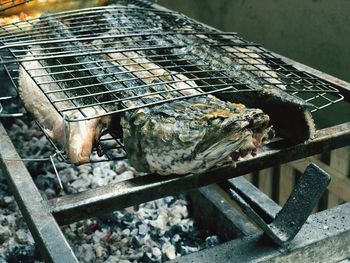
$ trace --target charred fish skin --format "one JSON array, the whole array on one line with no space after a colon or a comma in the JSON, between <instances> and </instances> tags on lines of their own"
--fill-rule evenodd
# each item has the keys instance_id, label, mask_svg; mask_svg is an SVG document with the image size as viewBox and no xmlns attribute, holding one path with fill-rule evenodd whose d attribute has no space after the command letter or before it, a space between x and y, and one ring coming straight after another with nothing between
<instances>
[{"instance_id":1,"label":"charred fish skin","mask_svg":"<svg viewBox=\"0 0 350 263\"><path fill-rule=\"evenodd\" d=\"M162 175L175 174L201 173L213 167L217 164L227 159L233 152L242 150L253 151L258 145L254 144L254 134L262 133L263 140L267 140L269 130L268 126L269 120L268 116L258 109L250 109L238 104L230 104L214 98L204 97L206 98L194 98L183 101L178 101L136 111L127 118L122 119L124 135L123 141L130 161L138 171L157 173ZM261 140L258 144L264 144Z\"/></svg>"},{"instance_id":2,"label":"charred fish skin","mask_svg":"<svg viewBox=\"0 0 350 263\"><path fill-rule=\"evenodd\" d=\"M304 103L300 103L301 100L295 99L296 97L274 88L266 87L258 92L251 92L239 93L235 94L235 98L233 101L239 100L243 103L250 107L255 107L263 109L270 116L271 122L277 134L293 143L300 143L313 138L316 132L316 128L309 106Z\"/></svg>"},{"instance_id":3,"label":"charred fish skin","mask_svg":"<svg viewBox=\"0 0 350 263\"><path fill-rule=\"evenodd\" d=\"M276 72L268 66L264 59L258 52L243 46L229 44L218 47L198 43L198 37L204 41L207 37L203 35L182 34L170 34L165 38L154 35L150 38L159 45L170 46L175 44L187 46L185 48L179 49L175 48L170 51L180 58L184 58L190 61L196 61L205 64L214 69L223 70L228 73L231 77L251 88L252 92L235 92L231 95L228 93L216 93L217 97L228 101L243 103L248 107L255 107L260 108L270 116L271 122L275 129L278 135L294 143L299 143L312 139L316 131L315 125L311 113L312 105L299 98L284 91L287 84L281 82ZM143 23L158 31L167 30L168 26L165 21L152 11L147 11L149 15L152 19L147 18L133 17L133 19L139 19L138 23ZM190 32L194 30L193 24L186 23L186 18L182 22L181 18L173 18L179 20L179 26L177 30ZM245 62L240 59L239 55L243 55ZM223 56L223 51L228 51L226 56ZM112 25L114 20L110 19Z\"/></svg>"},{"instance_id":4,"label":"charred fish skin","mask_svg":"<svg viewBox=\"0 0 350 263\"><path fill-rule=\"evenodd\" d=\"M189 53L201 55L198 57L203 57L208 58L207 63L214 68L219 69L223 69L231 75L232 77L237 79L253 88L252 92L235 92L230 97L229 93L218 93L216 97L225 98L233 102L240 102L249 107L256 107L260 108L270 116L271 122L275 129L277 134L286 139L294 143L298 143L306 141L314 137L316 129L311 113L312 105L295 96L288 93L277 87L272 84L264 84L257 81L257 77L245 70L241 73L237 73L237 65L233 59L229 57L219 60L218 63L213 63L212 60L216 60L219 56L213 55L214 51L206 49L201 51L202 45L201 47L197 47L192 51ZM276 85L280 87L282 85Z\"/></svg>"},{"instance_id":5,"label":"charred fish skin","mask_svg":"<svg viewBox=\"0 0 350 263\"><path fill-rule=\"evenodd\" d=\"M225 70L229 75L252 88L252 92L235 92L230 95L230 93L222 93L218 92L216 96L222 99L226 99L233 102L239 102L244 104L248 107L255 107L260 108L270 116L272 124L278 135L294 143L298 143L306 141L313 138L316 131L314 122L311 113L312 105L295 96L290 94L270 83L271 84L265 84L258 80L258 76L250 73L249 71L240 69L240 66L230 57L221 57L215 49L196 45L193 42L184 52L188 58L206 58L202 62L217 70ZM277 84L278 87L282 86ZM289 116L287 119L285 116Z\"/></svg>"},{"instance_id":6,"label":"charred fish skin","mask_svg":"<svg viewBox=\"0 0 350 263\"><path fill-rule=\"evenodd\" d=\"M237 79L253 88L253 91L236 92L231 95L228 93L216 93L217 98L225 98L233 102L239 102L244 104L249 107L253 107L260 108L270 116L271 122L277 134L282 137L294 143L298 143L306 141L314 137L316 130L314 121L311 113L312 105L297 97L286 92L281 88L276 88L282 86L275 81L275 85L263 83L255 76L246 70L240 71L237 64L234 62L232 57L220 57L218 52L212 48L201 46L189 47L191 54L198 54L202 57L208 58L210 66L214 68L224 70L229 73L232 77Z\"/></svg>"}]
</instances>

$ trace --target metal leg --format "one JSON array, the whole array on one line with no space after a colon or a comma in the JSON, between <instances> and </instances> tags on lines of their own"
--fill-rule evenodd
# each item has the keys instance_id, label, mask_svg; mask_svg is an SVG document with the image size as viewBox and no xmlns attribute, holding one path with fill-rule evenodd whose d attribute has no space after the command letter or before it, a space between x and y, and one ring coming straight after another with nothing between
<instances>
[{"instance_id":1,"label":"metal leg","mask_svg":"<svg viewBox=\"0 0 350 263\"><path fill-rule=\"evenodd\" d=\"M45 262L59 262L66 263L70 262L74 263L78 262L71 248L67 242L57 223L47 207L41 196L30 175L22 161L16 161L20 158L15 149L2 124L0 122L0 167L5 174L9 184L18 204L22 214L24 217Z\"/></svg>"}]
</instances>

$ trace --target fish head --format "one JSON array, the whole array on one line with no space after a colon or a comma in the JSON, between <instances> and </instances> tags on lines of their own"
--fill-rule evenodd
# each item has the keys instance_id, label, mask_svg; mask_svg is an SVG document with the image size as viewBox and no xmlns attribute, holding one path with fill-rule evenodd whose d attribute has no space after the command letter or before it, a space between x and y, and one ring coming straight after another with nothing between
<instances>
[{"instance_id":1,"label":"fish head","mask_svg":"<svg viewBox=\"0 0 350 263\"><path fill-rule=\"evenodd\" d=\"M256 148L254 141L254 134L263 132L267 129L269 120L267 115L258 109L247 109L241 104L227 103L217 99L208 97L198 98L177 101L159 106L139 110L122 120L124 135L124 143L129 160L136 170L143 172L152 172L165 175L170 174L200 173L212 167L229 156L233 152L242 149L251 149Z\"/></svg>"},{"instance_id":2,"label":"fish head","mask_svg":"<svg viewBox=\"0 0 350 263\"><path fill-rule=\"evenodd\" d=\"M212 166L221 161L225 160L234 153L239 156L243 154L246 155L255 151L259 146L268 142L274 134L270 132L273 128L269 126L269 117L262 110L253 108L247 108L242 104L238 104L219 101L212 98L204 107L208 107L208 110L201 111L203 115L199 121L205 121L205 135L197 143L195 149L197 159L204 159L203 164Z\"/></svg>"}]
</instances>

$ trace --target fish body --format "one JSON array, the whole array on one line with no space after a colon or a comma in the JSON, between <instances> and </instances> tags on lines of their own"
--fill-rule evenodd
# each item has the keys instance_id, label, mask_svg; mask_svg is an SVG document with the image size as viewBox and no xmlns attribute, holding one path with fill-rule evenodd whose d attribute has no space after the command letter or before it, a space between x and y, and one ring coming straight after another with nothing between
<instances>
[{"instance_id":1,"label":"fish body","mask_svg":"<svg viewBox=\"0 0 350 263\"><path fill-rule=\"evenodd\" d=\"M59 114L57 110L49 100L64 99L68 97L62 93L53 93L46 96L43 92L47 92L61 89L40 62L33 57L42 55L41 53L32 51L27 54L26 59L32 59L32 61L23 62L19 69L19 95L25 107L35 118L48 136L62 148L67 155L70 162L76 164L82 164L90 161L90 155L94 144L98 137L101 130L109 121L105 118L98 118L76 122L71 120L82 118L84 113L85 116L95 116L100 114L101 110L96 107L85 108L81 112L77 110L68 112L63 116ZM75 105L70 101L64 101L59 103L55 107L74 107ZM35 77L36 82L28 73L29 71L32 76L36 75L41 77ZM47 82L48 84L37 85L37 82Z\"/></svg>"},{"instance_id":2,"label":"fish body","mask_svg":"<svg viewBox=\"0 0 350 263\"><path fill-rule=\"evenodd\" d=\"M230 95L230 93L217 93L217 97L221 98L225 98L230 101L243 103L247 106L260 108L270 116L271 120L271 124L275 127L276 133L282 137L295 143L303 142L314 137L316 131L314 121L311 114L312 105L297 97L283 90L287 87L279 81L277 75L270 69L266 69L267 65L262 62L263 58L250 58L251 63L262 67L263 77L257 73L253 74L249 71L251 66L247 62L243 62L243 66L241 66L240 60L231 55L223 56L219 56L220 53L213 48L192 45L188 49L192 49L188 54L195 54L200 57L209 58L202 61L215 69L224 70L232 77L238 80L242 83L246 83L252 90L247 92L235 92ZM260 78L266 78L264 83ZM257 56L259 54L253 53Z\"/></svg>"},{"instance_id":3,"label":"fish body","mask_svg":"<svg viewBox=\"0 0 350 263\"><path fill-rule=\"evenodd\" d=\"M203 45L198 45L190 36L184 35L178 36L187 46L181 50L173 50L174 53L189 60L194 60L207 65L216 70L223 70L231 77L247 86L252 91L236 92L221 92L216 93L216 97L245 104L248 107L253 107L260 108L270 116L271 122L275 129L278 135L292 142L297 143L306 141L314 137L316 130L314 121L311 114L312 105L297 97L284 91L287 87L278 78L277 74L264 63L262 58L251 50L249 54L256 54L252 58L248 59L249 63L241 61L229 53L225 57L214 47L210 47ZM260 65L261 71L250 71L253 66ZM237 55L240 51L245 52L242 48L238 48L235 54Z\"/></svg>"},{"instance_id":4,"label":"fish body","mask_svg":"<svg viewBox=\"0 0 350 263\"><path fill-rule=\"evenodd\" d=\"M228 158L233 152L240 153L252 152L258 147L268 141L270 135L269 118L261 109L249 109L241 104L228 103L211 96L206 95L202 97L195 97L183 99L156 106L143 108L124 115L120 121L123 128L123 140L129 161L138 171L162 174L175 174L200 173L205 171ZM165 69L146 58L145 54L140 52L118 52L107 54L106 59L111 60L114 65L130 72L142 82L142 86L148 85L148 91L168 91L162 95L167 99L185 95L197 95L204 92L195 83L182 74ZM106 40L97 40L92 43L93 45L106 48L121 48L118 43L109 44ZM155 95L151 98L155 101L163 99L160 95ZM118 29L114 29L110 34L121 33Z\"/></svg>"},{"instance_id":5,"label":"fish body","mask_svg":"<svg viewBox=\"0 0 350 263\"><path fill-rule=\"evenodd\" d=\"M210 39L207 35L199 34L168 34L165 38L157 35L153 35L148 38L148 41L152 40L151 44L167 46L172 46L176 45L185 46L184 48L173 48L168 50L179 58L205 65L211 69L218 70L222 70L232 78L248 87L252 91L236 92L219 92L214 95L219 98L233 102L245 104L247 107L260 108L270 116L271 123L274 127L278 135L292 142L296 143L303 142L313 137L316 131L315 124L311 113L312 105L297 97L285 91L288 85L280 80L279 76L266 62L260 53L250 48L239 44L235 45L229 43L223 34L221 43L218 35L216 39ZM194 21L188 24L189 19L184 19L180 16L175 16L166 20L162 19L158 14L150 10L143 11L142 16L134 16L130 17L135 23L154 30L156 32L169 30L168 22L176 26L172 27L172 31L199 32L203 31L203 26L198 24ZM111 12L113 14L105 15L111 19L108 20L111 25L117 28L119 22L115 21L119 14ZM212 87L207 87L207 89L212 89Z\"/></svg>"},{"instance_id":6,"label":"fish body","mask_svg":"<svg viewBox=\"0 0 350 263\"><path fill-rule=\"evenodd\" d=\"M198 88L195 83L182 74L166 70L142 56L143 71L134 56L141 54L130 52L117 53L113 51L109 54L101 55L77 56L75 59L90 76L92 80L101 84L97 92L105 90L117 95L130 110L116 117L112 116L75 122L77 126L74 130L65 128L65 121L51 106L49 120L46 120L44 113L36 113L37 107L31 102L29 92L35 88L33 84L28 85L24 70L21 74L21 96L27 109L32 112L41 124L47 127L52 137L62 145L69 145L73 139L67 140L67 132L73 138L80 138L85 141L83 137L86 133L90 133L88 141L93 143L101 132L103 126L107 126L111 133L119 128L111 125L113 118L120 118L123 134L123 140L130 163L140 172L150 172L164 175L173 174L201 173L230 158L232 153L242 153L251 152L261 145L267 142L270 136L269 117L262 110L247 108L243 105L223 101L213 96L203 95L199 96L202 90ZM89 44L74 40L74 36L64 24L50 17L46 17L42 19L54 29L54 33L61 38L73 39L67 45L63 43L51 44L50 48L56 48L60 51L72 51L76 50L81 52L96 51L97 42ZM55 98L61 101L59 106L69 108L72 101L66 99L77 91L69 90L67 94L59 93L61 97ZM88 114L95 110L99 114L100 107L83 107ZM74 114L81 114L70 110L67 118L80 118ZM45 108L49 108L50 103L42 94L40 98L45 102ZM113 111L113 107L121 107L117 104L109 104L108 109ZM84 106L84 99L80 99L75 102ZM165 99L171 100L167 103L155 105ZM188 94L192 97L172 100ZM59 87L51 86L46 89L56 89ZM26 69L32 65L22 64ZM169 77L176 80L169 83ZM95 61L100 61L98 68ZM80 153L69 151L73 154ZM76 158L71 156L71 161Z\"/></svg>"}]
</instances>

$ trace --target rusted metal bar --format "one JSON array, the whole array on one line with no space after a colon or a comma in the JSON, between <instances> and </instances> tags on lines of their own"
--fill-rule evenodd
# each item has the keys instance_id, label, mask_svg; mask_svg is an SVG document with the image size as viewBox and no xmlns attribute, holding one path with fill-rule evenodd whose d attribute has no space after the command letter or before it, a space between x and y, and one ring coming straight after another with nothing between
<instances>
[{"instance_id":1,"label":"rusted metal bar","mask_svg":"<svg viewBox=\"0 0 350 263\"><path fill-rule=\"evenodd\" d=\"M261 233L256 234L242 239L237 239L212 248L201 251L200 252L185 256L170 262L175 263L200 263L206 263L219 262L223 263L230 262L338 262L350 257L350 252L349 248L350 240L350 203L348 203L310 216L307 224L304 225L294 240L289 243L288 247L282 249L271 244L268 240L264 239Z\"/></svg>"},{"instance_id":2,"label":"rusted metal bar","mask_svg":"<svg viewBox=\"0 0 350 263\"><path fill-rule=\"evenodd\" d=\"M220 186L224 189L226 189L226 192L230 192L229 189L233 189L243 196L246 202L257 211L259 215L265 222L269 223L273 221L273 220L281 209L281 207L277 204L268 196L243 177L239 177L237 178L233 178L221 183Z\"/></svg>"},{"instance_id":3,"label":"rusted metal bar","mask_svg":"<svg viewBox=\"0 0 350 263\"><path fill-rule=\"evenodd\" d=\"M21 160L5 130L0 122L0 167L6 176L9 185L15 197L22 214L31 232L43 258L47 262L60 262L64 263L71 262L78 262L72 250L63 235L59 227L42 198L29 173Z\"/></svg>"},{"instance_id":4,"label":"rusted metal bar","mask_svg":"<svg viewBox=\"0 0 350 263\"><path fill-rule=\"evenodd\" d=\"M57 198L49 200L47 204L59 224L67 224L84 218L88 218L106 212L120 209L152 200L168 195L186 191L202 186L225 180L265 168L295 160L345 146L350 144L350 122L320 130L318 130L314 139L304 143L290 146L278 142L270 148L260 153L257 157L237 163L237 167L225 166L199 175L193 174L182 176L169 176L149 175L135 178L125 181L76 194Z\"/></svg>"}]
</instances>

